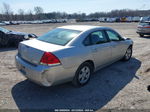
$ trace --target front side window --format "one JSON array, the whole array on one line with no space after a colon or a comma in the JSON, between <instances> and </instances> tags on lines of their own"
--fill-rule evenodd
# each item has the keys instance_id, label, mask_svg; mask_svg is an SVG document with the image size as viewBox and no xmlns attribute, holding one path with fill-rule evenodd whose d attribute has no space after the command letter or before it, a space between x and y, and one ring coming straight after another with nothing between
<instances>
[{"instance_id":1,"label":"front side window","mask_svg":"<svg viewBox=\"0 0 150 112\"><path fill-rule=\"evenodd\" d=\"M106 32L108 36L111 41L119 41L120 39L118 34L112 31L106 31Z\"/></svg>"},{"instance_id":2,"label":"front side window","mask_svg":"<svg viewBox=\"0 0 150 112\"><path fill-rule=\"evenodd\" d=\"M57 29L52 30L44 35L40 37L36 38L39 40L50 43L58 45L63 45L64 46L65 45L75 37L78 35L80 35L78 34L82 31L67 29L59 28L55 28Z\"/></svg>"}]
</instances>

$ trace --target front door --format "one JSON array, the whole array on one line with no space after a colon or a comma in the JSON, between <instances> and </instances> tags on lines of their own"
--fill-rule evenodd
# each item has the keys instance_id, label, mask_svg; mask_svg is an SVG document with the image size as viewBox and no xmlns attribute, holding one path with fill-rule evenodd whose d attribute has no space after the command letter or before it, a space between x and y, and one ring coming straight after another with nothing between
<instances>
[{"instance_id":1,"label":"front door","mask_svg":"<svg viewBox=\"0 0 150 112\"><path fill-rule=\"evenodd\" d=\"M110 40L110 44L112 52L111 51L112 59L112 60L116 60L122 58L123 57L125 53L125 48L127 48L123 46L125 46L124 41L120 36L120 35L115 32L110 30L106 30L106 32Z\"/></svg>"}]
</instances>

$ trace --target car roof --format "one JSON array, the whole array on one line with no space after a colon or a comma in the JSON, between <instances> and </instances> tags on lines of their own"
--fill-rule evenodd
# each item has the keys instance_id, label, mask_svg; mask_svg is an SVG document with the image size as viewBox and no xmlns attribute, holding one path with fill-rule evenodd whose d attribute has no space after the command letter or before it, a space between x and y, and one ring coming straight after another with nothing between
<instances>
[{"instance_id":1,"label":"car roof","mask_svg":"<svg viewBox=\"0 0 150 112\"><path fill-rule=\"evenodd\" d=\"M60 28L68 29L75 30L84 31L89 30L95 28L107 28L102 26L98 26L86 25L65 25L67 26L57 27Z\"/></svg>"}]
</instances>

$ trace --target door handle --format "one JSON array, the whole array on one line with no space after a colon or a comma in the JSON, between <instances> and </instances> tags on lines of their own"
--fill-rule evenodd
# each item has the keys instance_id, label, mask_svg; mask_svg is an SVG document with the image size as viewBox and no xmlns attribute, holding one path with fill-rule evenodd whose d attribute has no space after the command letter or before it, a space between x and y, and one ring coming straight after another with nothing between
<instances>
[{"instance_id":1,"label":"door handle","mask_svg":"<svg viewBox=\"0 0 150 112\"><path fill-rule=\"evenodd\" d=\"M98 51L97 48L95 48L91 50L93 51L91 52L97 52Z\"/></svg>"}]
</instances>

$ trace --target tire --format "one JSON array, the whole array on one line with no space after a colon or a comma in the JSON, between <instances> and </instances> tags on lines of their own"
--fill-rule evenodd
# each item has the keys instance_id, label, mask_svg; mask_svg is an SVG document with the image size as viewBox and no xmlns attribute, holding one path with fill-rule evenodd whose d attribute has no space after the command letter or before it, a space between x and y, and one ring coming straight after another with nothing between
<instances>
[{"instance_id":1,"label":"tire","mask_svg":"<svg viewBox=\"0 0 150 112\"><path fill-rule=\"evenodd\" d=\"M144 35L143 34L139 34L140 37L144 37Z\"/></svg>"},{"instance_id":2,"label":"tire","mask_svg":"<svg viewBox=\"0 0 150 112\"><path fill-rule=\"evenodd\" d=\"M132 46L130 46L126 51L126 52L123 58L123 61L127 61L130 60L130 59L132 55Z\"/></svg>"},{"instance_id":3,"label":"tire","mask_svg":"<svg viewBox=\"0 0 150 112\"><path fill-rule=\"evenodd\" d=\"M88 83L90 79L91 75L93 72L93 67L90 63L86 62L82 64L81 64L77 70L75 74L75 76L72 82L74 86L75 86L79 87L84 85Z\"/></svg>"}]
</instances>

